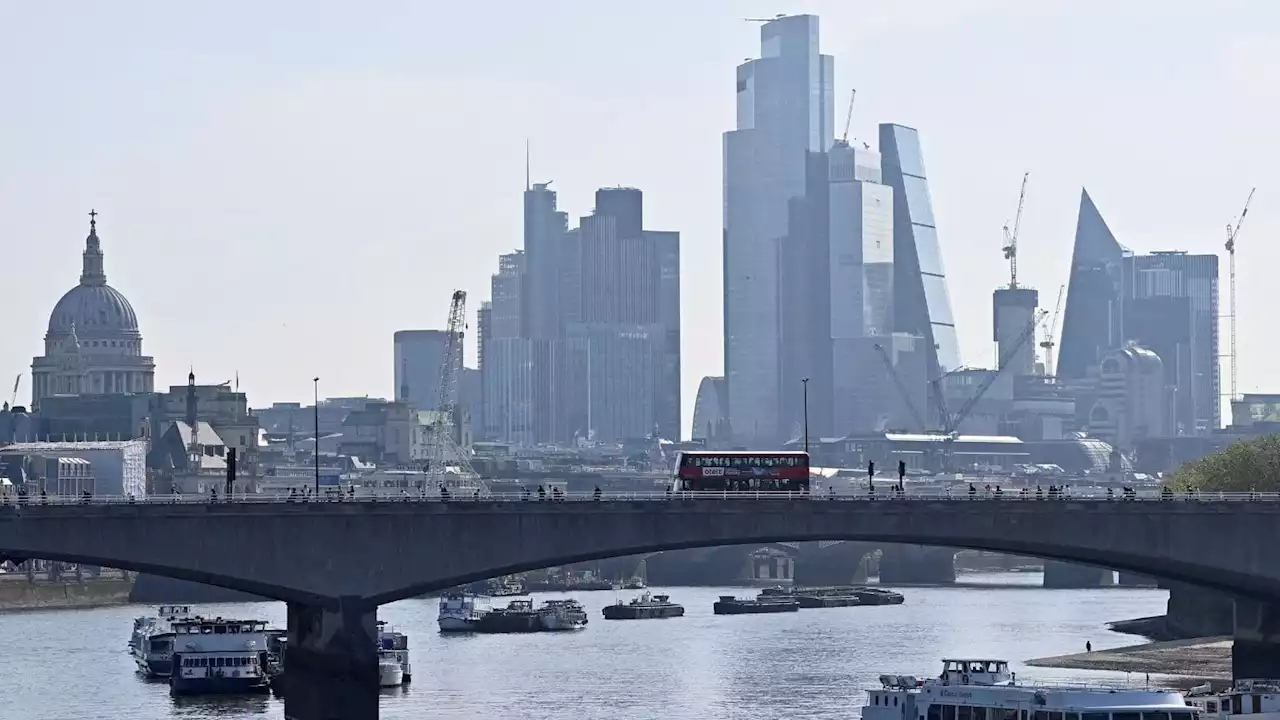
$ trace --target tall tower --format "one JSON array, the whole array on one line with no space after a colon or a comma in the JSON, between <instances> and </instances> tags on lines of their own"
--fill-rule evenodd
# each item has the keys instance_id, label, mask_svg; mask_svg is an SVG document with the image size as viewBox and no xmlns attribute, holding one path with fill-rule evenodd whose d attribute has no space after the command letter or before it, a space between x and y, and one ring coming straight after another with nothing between
<instances>
[{"instance_id":1,"label":"tall tower","mask_svg":"<svg viewBox=\"0 0 1280 720\"><path fill-rule=\"evenodd\" d=\"M996 344L998 369L1007 370L1012 375L1029 375L1034 372L1036 343L1033 336L1022 343L1022 338L1028 326L1035 322L1038 305L1038 292L1034 289L1024 287L998 288L993 294L993 339Z\"/></svg>"},{"instance_id":2,"label":"tall tower","mask_svg":"<svg viewBox=\"0 0 1280 720\"><path fill-rule=\"evenodd\" d=\"M799 394L800 378L782 377L779 262L796 238L790 223L792 200L805 197L816 174L811 172L811 153L825 153L833 142L834 59L819 52L819 19L811 14L778 18L761 26L761 56L736 67L736 128L723 134L723 182L724 353L730 424L736 442L749 446L777 446L792 430L781 422L783 392Z\"/></svg>"}]
</instances>

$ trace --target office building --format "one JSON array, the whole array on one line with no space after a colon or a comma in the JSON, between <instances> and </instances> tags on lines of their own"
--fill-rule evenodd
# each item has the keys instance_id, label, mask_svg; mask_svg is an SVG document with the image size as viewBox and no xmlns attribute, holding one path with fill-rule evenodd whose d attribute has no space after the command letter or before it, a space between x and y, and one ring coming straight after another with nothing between
<instances>
[{"instance_id":1,"label":"office building","mask_svg":"<svg viewBox=\"0 0 1280 720\"><path fill-rule=\"evenodd\" d=\"M441 406L440 385L443 368L442 364L448 344L448 332L443 330L401 330L393 334L394 355L395 397L399 402L408 404L418 410L435 410ZM454 375L461 381L463 370L462 354L458 353L455 357ZM448 400L456 405L459 401L459 387L454 387L452 396Z\"/></svg>"},{"instance_id":2,"label":"office building","mask_svg":"<svg viewBox=\"0 0 1280 720\"><path fill-rule=\"evenodd\" d=\"M918 131L899 124L880 124L879 138L884 183L893 189L894 281L894 326L896 331L924 338L929 378L936 378L961 366L958 343Z\"/></svg>"},{"instance_id":3,"label":"office building","mask_svg":"<svg viewBox=\"0 0 1280 720\"><path fill-rule=\"evenodd\" d=\"M1117 241L1087 191L1082 189L1056 367L1057 377L1069 380L1087 378L1105 353L1121 347L1125 340L1123 331L1124 295L1122 259L1128 252Z\"/></svg>"},{"instance_id":4,"label":"office building","mask_svg":"<svg viewBox=\"0 0 1280 720\"><path fill-rule=\"evenodd\" d=\"M818 52L819 19L809 14L777 18L761 25L761 55L736 67L736 128L723 134L724 215L723 252L724 291L724 352L731 427L736 441L746 446L777 446L791 431L783 413L784 386L795 397L800 396L799 377L783 377L780 281L795 282L780 270L780 258L786 256L796 235L791 225L793 199L811 196L814 177L811 154L827 152L833 140L834 59Z\"/></svg>"},{"instance_id":5,"label":"office building","mask_svg":"<svg viewBox=\"0 0 1280 720\"><path fill-rule=\"evenodd\" d=\"M1151 254L1125 257L1123 262L1125 294L1124 339L1126 343L1136 343L1153 352L1162 360L1165 383L1172 391L1169 410L1174 435L1206 434L1221 428L1221 401L1219 349L1218 259L1216 255L1192 255L1185 252L1156 252Z\"/></svg>"},{"instance_id":6,"label":"office building","mask_svg":"<svg viewBox=\"0 0 1280 720\"><path fill-rule=\"evenodd\" d=\"M524 282L522 300L524 307L525 326L521 335L534 339L553 339L563 335L560 305L559 272L564 235L567 231L567 214L557 209L557 196L548 183L537 183L524 191Z\"/></svg>"},{"instance_id":7,"label":"office building","mask_svg":"<svg viewBox=\"0 0 1280 720\"><path fill-rule=\"evenodd\" d=\"M996 344L997 368L1013 376L1025 376L1035 373L1035 328L1038 306L1038 291L1025 287L998 288L993 294L993 340Z\"/></svg>"}]
</instances>

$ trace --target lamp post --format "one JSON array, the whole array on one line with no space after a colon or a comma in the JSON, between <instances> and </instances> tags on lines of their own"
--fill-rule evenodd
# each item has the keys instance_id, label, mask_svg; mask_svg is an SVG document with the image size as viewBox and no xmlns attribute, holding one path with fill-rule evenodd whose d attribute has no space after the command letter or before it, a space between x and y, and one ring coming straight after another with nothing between
<instances>
[{"instance_id":1,"label":"lamp post","mask_svg":"<svg viewBox=\"0 0 1280 720\"><path fill-rule=\"evenodd\" d=\"M314 437L315 441L314 454L314 463L315 473L314 478L316 499L318 499L320 494L320 467L319 444L319 417L318 394L318 386L319 376L313 379L314 405Z\"/></svg>"},{"instance_id":2,"label":"lamp post","mask_svg":"<svg viewBox=\"0 0 1280 720\"><path fill-rule=\"evenodd\" d=\"M807 393L807 384L810 379L806 377L801 379L803 390L803 406L804 438L804 450L807 454L809 450L809 429L808 416Z\"/></svg>"}]
</instances>

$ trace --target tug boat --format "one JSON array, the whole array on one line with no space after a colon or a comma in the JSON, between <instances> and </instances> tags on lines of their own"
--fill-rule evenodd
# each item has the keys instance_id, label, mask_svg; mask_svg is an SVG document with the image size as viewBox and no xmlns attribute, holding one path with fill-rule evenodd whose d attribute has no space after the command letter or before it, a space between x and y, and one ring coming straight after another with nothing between
<instances>
[{"instance_id":1,"label":"tug boat","mask_svg":"<svg viewBox=\"0 0 1280 720\"><path fill-rule=\"evenodd\" d=\"M881 689L869 691L862 715L864 720L1068 720L1202 720L1202 710L1190 704L1175 690L1102 686L1064 686L1019 683L1004 660L980 659L943 659L943 671L938 677L920 680L913 676L880 675Z\"/></svg>"},{"instance_id":2,"label":"tug boat","mask_svg":"<svg viewBox=\"0 0 1280 720\"><path fill-rule=\"evenodd\" d=\"M273 633L267 629L267 621L198 617L174 622L172 627L176 649L173 655L173 671L170 676L170 694L175 696L270 693L270 663L268 645Z\"/></svg>"}]
</instances>

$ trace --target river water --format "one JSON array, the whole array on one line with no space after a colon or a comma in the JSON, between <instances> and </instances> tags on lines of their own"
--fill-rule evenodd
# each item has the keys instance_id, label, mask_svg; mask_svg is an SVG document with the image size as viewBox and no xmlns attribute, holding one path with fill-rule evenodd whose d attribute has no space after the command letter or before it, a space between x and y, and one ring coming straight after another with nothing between
<instances>
[{"instance_id":1,"label":"river water","mask_svg":"<svg viewBox=\"0 0 1280 720\"><path fill-rule=\"evenodd\" d=\"M788 720L853 718L880 674L936 675L943 655L1007 658L1023 679L1126 679L1105 673L1024 668L1025 659L1083 651L1086 640L1097 650L1141 641L1107 631L1105 621L1162 614L1168 592L1150 589L1043 590L1039 573L964 574L961 587L901 587L907 602L898 606L818 609L776 615L714 616L710 607L718 594L752 595L744 589L674 588L668 592L687 609L683 619L604 621L599 610L615 600L612 592L573 593L591 613L589 628L573 634L440 636L435 623L436 599L406 600L380 608L379 616L410 636L414 677L410 687L383 691L380 717L392 720L414 718L510 720ZM155 612L150 606L127 606L96 609L0 613L0 720L283 719L283 702L272 698L222 698L170 699L166 684L141 680L125 650L133 617ZM198 606L201 614L263 618L283 627L286 607L277 603Z\"/></svg>"}]
</instances>

